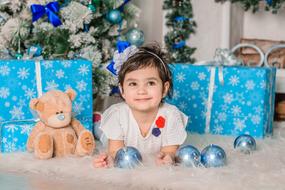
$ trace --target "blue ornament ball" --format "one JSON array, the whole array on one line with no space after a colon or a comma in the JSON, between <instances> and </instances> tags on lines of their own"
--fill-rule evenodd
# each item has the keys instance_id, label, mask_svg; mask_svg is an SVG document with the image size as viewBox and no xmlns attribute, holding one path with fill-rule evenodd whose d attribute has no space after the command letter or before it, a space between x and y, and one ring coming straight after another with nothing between
<instances>
[{"instance_id":1,"label":"blue ornament ball","mask_svg":"<svg viewBox=\"0 0 285 190\"><path fill-rule=\"evenodd\" d=\"M18 60L23 58L23 54L21 53L16 53L15 56L16 60L17 58Z\"/></svg>"},{"instance_id":2,"label":"blue ornament ball","mask_svg":"<svg viewBox=\"0 0 285 190\"><path fill-rule=\"evenodd\" d=\"M141 46L144 42L144 35L143 31L140 30L135 28L133 28L129 30L126 35L127 41L131 44L137 46Z\"/></svg>"},{"instance_id":3,"label":"blue ornament ball","mask_svg":"<svg viewBox=\"0 0 285 190\"><path fill-rule=\"evenodd\" d=\"M226 154L224 150L220 147L216 145L211 144L202 150L201 155L201 163L206 167L220 167L225 165L226 163Z\"/></svg>"},{"instance_id":4,"label":"blue ornament ball","mask_svg":"<svg viewBox=\"0 0 285 190\"><path fill-rule=\"evenodd\" d=\"M198 167L200 164L200 153L198 149L191 145L187 145L178 149L178 151L176 153L175 158L176 162L182 165L182 166L189 167Z\"/></svg>"},{"instance_id":5,"label":"blue ornament ball","mask_svg":"<svg viewBox=\"0 0 285 190\"><path fill-rule=\"evenodd\" d=\"M92 4L88 4L88 9L94 13L96 12L96 6L95 6Z\"/></svg>"},{"instance_id":6,"label":"blue ornament ball","mask_svg":"<svg viewBox=\"0 0 285 190\"><path fill-rule=\"evenodd\" d=\"M246 134L243 134L239 136L235 139L234 144L234 148L246 154L250 154L252 151L256 150L256 143L255 139L251 136Z\"/></svg>"},{"instance_id":7,"label":"blue ornament ball","mask_svg":"<svg viewBox=\"0 0 285 190\"><path fill-rule=\"evenodd\" d=\"M122 168L131 169L136 167L141 164L142 160L142 157L139 151L135 148L130 146L126 146L118 150L115 157L114 162L115 167Z\"/></svg>"},{"instance_id":8,"label":"blue ornament ball","mask_svg":"<svg viewBox=\"0 0 285 190\"><path fill-rule=\"evenodd\" d=\"M107 20L112 23L115 24L117 24L121 22L122 20L122 16L120 11L115 9L110 11L107 13Z\"/></svg>"},{"instance_id":9,"label":"blue ornament ball","mask_svg":"<svg viewBox=\"0 0 285 190\"><path fill-rule=\"evenodd\" d=\"M28 55L32 56L33 57L37 57L41 55L42 53L42 47L39 45L34 45L28 48Z\"/></svg>"}]
</instances>

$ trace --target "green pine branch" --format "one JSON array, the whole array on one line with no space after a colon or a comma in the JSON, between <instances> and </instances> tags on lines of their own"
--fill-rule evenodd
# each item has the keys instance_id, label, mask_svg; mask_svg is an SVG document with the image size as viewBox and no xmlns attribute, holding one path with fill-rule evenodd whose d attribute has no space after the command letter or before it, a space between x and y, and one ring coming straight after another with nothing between
<instances>
[{"instance_id":1,"label":"green pine branch","mask_svg":"<svg viewBox=\"0 0 285 190\"><path fill-rule=\"evenodd\" d=\"M195 29L197 26L196 22L193 19L193 10L191 0L165 0L163 5L163 9L167 11L165 18L166 18L166 25L169 30L165 36L164 39L166 46L167 50L171 53L171 61L176 62L183 63L188 62L192 63L196 60L192 57L196 49L196 48L188 46L186 42L190 40L191 44L191 35L195 33Z\"/></svg>"},{"instance_id":2,"label":"green pine branch","mask_svg":"<svg viewBox=\"0 0 285 190\"><path fill-rule=\"evenodd\" d=\"M222 3L226 1L230 1L232 3L237 3L241 4L241 5L245 11L251 10L254 13L260 10L261 6L264 6L264 10L266 11L270 11L271 13L276 14L284 7L284 4L285 0L215 0L215 2L219 2Z\"/></svg>"}]
</instances>

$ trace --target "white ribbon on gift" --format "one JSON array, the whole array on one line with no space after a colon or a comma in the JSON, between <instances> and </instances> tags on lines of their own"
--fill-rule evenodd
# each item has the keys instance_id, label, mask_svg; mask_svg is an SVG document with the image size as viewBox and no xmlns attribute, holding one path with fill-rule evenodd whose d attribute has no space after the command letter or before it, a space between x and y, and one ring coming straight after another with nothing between
<instances>
[{"instance_id":1,"label":"white ribbon on gift","mask_svg":"<svg viewBox=\"0 0 285 190\"><path fill-rule=\"evenodd\" d=\"M35 60L35 65L36 79L36 83L38 95L38 97L41 97L43 93L42 88L42 82L41 71L41 67L40 62L39 60Z\"/></svg>"},{"instance_id":2,"label":"white ribbon on gift","mask_svg":"<svg viewBox=\"0 0 285 190\"><path fill-rule=\"evenodd\" d=\"M40 62L39 60L35 60L35 65L36 81L36 85L37 89L38 97L42 96L43 93L42 88L42 84L41 69ZM34 119L31 119L18 120L4 121L0 122L0 126L2 126L10 123L19 122L35 122L39 121L39 118L38 117ZM35 115L37 114L33 112L32 114Z\"/></svg>"},{"instance_id":3,"label":"white ribbon on gift","mask_svg":"<svg viewBox=\"0 0 285 190\"><path fill-rule=\"evenodd\" d=\"M193 65L197 65L210 66L210 79L208 92L208 96L206 108L207 109L206 113L205 128L205 133L209 133L210 131L210 125L213 100L214 88L215 84L216 66L218 69L218 76L220 84L222 85L224 84L223 67L226 66L235 66L244 65L242 61L238 60L234 55L234 52L238 49L242 47L250 47L256 49L256 50L260 55L260 61L258 65L256 66L260 66L263 64L264 60L264 55L260 49L257 46L249 44L239 44L232 49L233 50L223 49L217 49L215 53L214 61L206 61L198 62Z\"/></svg>"}]
</instances>

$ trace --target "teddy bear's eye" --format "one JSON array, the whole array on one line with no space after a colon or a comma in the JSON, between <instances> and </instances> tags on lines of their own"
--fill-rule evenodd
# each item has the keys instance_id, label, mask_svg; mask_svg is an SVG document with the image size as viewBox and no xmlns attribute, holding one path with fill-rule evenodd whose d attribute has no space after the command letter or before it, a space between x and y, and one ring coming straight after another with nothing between
<instances>
[{"instance_id":1,"label":"teddy bear's eye","mask_svg":"<svg viewBox=\"0 0 285 190\"><path fill-rule=\"evenodd\" d=\"M60 113L63 113L63 111L60 111Z\"/></svg>"},{"instance_id":2,"label":"teddy bear's eye","mask_svg":"<svg viewBox=\"0 0 285 190\"><path fill-rule=\"evenodd\" d=\"M59 112L56 112L56 114L59 114Z\"/></svg>"}]
</instances>

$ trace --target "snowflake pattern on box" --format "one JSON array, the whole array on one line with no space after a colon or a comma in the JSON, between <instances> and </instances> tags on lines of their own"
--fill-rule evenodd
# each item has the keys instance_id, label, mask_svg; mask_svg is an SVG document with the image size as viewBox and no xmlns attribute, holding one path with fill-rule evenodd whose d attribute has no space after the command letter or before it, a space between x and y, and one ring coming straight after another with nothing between
<instances>
[{"instance_id":1,"label":"snowflake pattern on box","mask_svg":"<svg viewBox=\"0 0 285 190\"><path fill-rule=\"evenodd\" d=\"M21 121L19 122L6 122L1 125L1 150L2 152L6 152L25 151L26 149L26 143L29 135L32 130L33 126L34 128L35 122L33 121Z\"/></svg>"},{"instance_id":2,"label":"snowflake pattern on box","mask_svg":"<svg viewBox=\"0 0 285 190\"><path fill-rule=\"evenodd\" d=\"M25 122L29 123L32 120L37 116L30 110L29 105L30 100L38 96L36 81L35 61L31 60L0 60L0 103L1 109L0 109L1 145L3 152L9 152L17 150L23 150L23 144L26 140L26 133L16 133L19 131L26 125ZM92 67L91 62L84 60L61 60L47 61L40 61L42 85L43 94L44 93L52 89L66 90L71 87L77 92L77 96L73 104L73 111L76 118L79 119L88 130L92 130Z\"/></svg>"},{"instance_id":3,"label":"snowflake pattern on box","mask_svg":"<svg viewBox=\"0 0 285 190\"><path fill-rule=\"evenodd\" d=\"M215 77L214 90L212 102L211 117L209 129L212 134L232 135L249 134L258 138L262 138L268 133L272 133L272 129L275 88L275 79L276 69L272 68L242 67L224 67L222 71L224 80L224 85L219 81L218 68L216 68ZM166 100L170 103L175 105L189 116L189 121L187 126L187 130L192 132L205 133L206 123L207 104L208 100L211 70L211 66L199 66L187 64L174 64L173 71L174 89L173 98Z\"/></svg>"}]
</instances>

